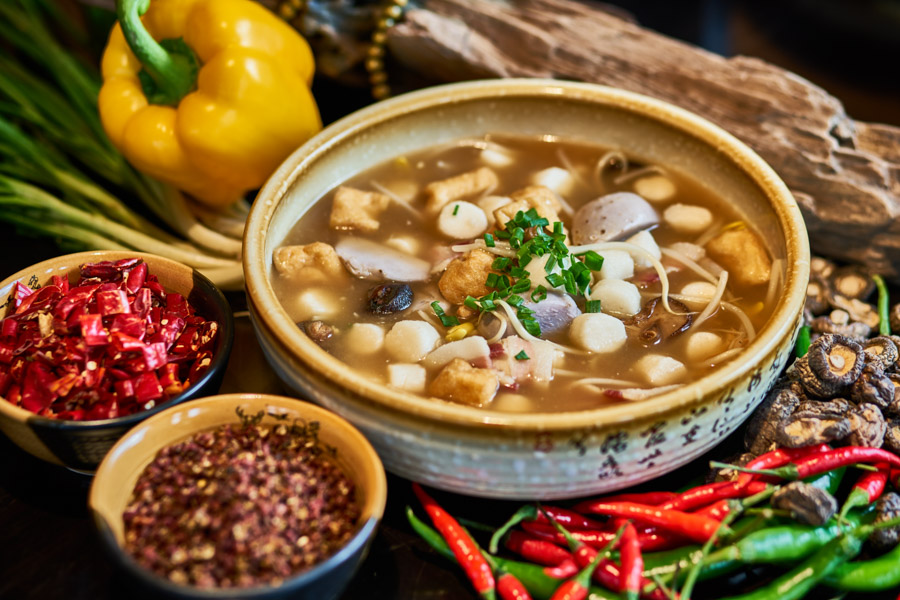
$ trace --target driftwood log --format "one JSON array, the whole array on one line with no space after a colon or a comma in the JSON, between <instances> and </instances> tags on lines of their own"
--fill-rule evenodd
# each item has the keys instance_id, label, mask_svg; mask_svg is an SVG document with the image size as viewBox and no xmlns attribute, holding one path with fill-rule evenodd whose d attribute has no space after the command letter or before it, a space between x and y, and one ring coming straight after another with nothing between
<instances>
[{"instance_id":1,"label":"driftwood log","mask_svg":"<svg viewBox=\"0 0 900 600\"><path fill-rule=\"evenodd\" d=\"M863 264L898 281L900 275L900 127L854 121L846 115L841 102L807 80L762 60L741 56L726 58L653 32L608 12L603 6L565 0L426 0L408 11L404 20L390 29L388 43L392 58L402 67L443 82L496 77L547 77L585 81L610 85L656 97L702 115L742 139L774 167L795 194L807 224L815 253Z\"/></svg>"}]
</instances>

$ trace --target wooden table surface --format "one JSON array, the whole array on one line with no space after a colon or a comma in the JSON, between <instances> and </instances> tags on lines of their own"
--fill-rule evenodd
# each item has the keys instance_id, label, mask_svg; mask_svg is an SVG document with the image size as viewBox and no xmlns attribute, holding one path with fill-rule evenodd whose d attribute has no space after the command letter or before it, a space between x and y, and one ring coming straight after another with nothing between
<instances>
[{"instance_id":1,"label":"wooden table surface","mask_svg":"<svg viewBox=\"0 0 900 600\"><path fill-rule=\"evenodd\" d=\"M111 600L141 598L128 580L113 570L101 547L85 505L91 478L34 459L0 436L0 600ZM778 42L778 36L784 34L784 22L766 20L765 12L747 11L751 3L704 0L676 4L687 7L676 19L667 17L666 2L620 2L654 28L725 53L748 51L775 60L816 80L820 74L828 89L840 97L843 89L852 100L847 111L867 119L898 123L897 81L877 81L873 74L864 82L827 68L827 61L811 59L807 54ZM407 480L389 474L387 510L368 557L341 599L423 600L476 598L460 570L435 554L408 528L404 512L407 505L419 508ZM50 242L19 237L10 227L0 224L0 279L36 261L61 254ZM433 495L454 515L497 526L521 503L476 499L437 491ZM740 447L739 432L705 457L643 488L648 489L674 489L703 473L709 458L724 459ZM363 96L348 97L324 82L316 95L343 99L321 104L326 123L369 101ZM729 589L701 587L694 598L717 598L729 595ZM226 382L224 391L239 390L246 383L237 377ZM751 572L735 581L735 590L761 575ZM251 333L244 331L247 353L257 353ZM236 297L233 302L239 309L243 299ZM264 380L270 374L257 372Z\"/></svg>"}]
</instances>

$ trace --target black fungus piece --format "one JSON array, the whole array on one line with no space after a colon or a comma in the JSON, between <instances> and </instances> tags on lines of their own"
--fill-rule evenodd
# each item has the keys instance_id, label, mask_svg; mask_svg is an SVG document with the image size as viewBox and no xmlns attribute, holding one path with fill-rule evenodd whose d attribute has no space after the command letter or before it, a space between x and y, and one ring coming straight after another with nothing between
<instances>
[{"instance_id":1,"label":"black fungus piece","mask_svg":"<svg viewBox=\"0 0 900 600\"><path fill-rule=\"evenodd\" d=\"M762 454L772 449L776 443L776 436L779 423L788 417L801 402L802 392L796 383L783 383L773 387L753 414L746 427L744 441L744 446L747 452L757 455Z\"/></svg>"},{"instance_id":2,"label":"black fungus piece","mask_svg":"<svg viewBox=\"0 0 900 600\"><path fill-rule=\"evenodd\" d=\"M315 342L320 344L326 341L332 337L334 332L332 327L322 321L317 320L315 321L308 321L300 324L307 335L309 337Z\"/></svg>"},{"instance_id":3,"label":"black fungus piece","mask_svg":"<svg viewBox=\"0 0 900 600\"><path fill-rule=\"evenodd\" d=\"M900 419L893 419L886 422L886 431L883 440L882 447L895 453L900 453Z\"/></svg>"},{"instance_id":4,"label":"black fungus piece","mask_svg":"<svg viewBox=\"0 0 900 600\"><path fill-rule=\"evenodd\" d=\"M851 433L851 423L847 417L834 411L824 408L818 411L810 405L827 405L832 403L824 402L804 402L784 420L780 421L776 429L776 442L782 446L792 448L804 447L812 444L829 443L843 439Z\"/></svg>"},{"instance_id":5,"label":"black fungus piece","mask_svg":"<svg viewBox=\"0 0 900 600\"><path fill-rule=\"evenodd\" d=\"M812 332L820 335L829 334L835 334L844 336L850 339L861 343L868 337L871 332L871 327L863 323L859 322L836 323L831 317L826 315L814 318L809 324Z\"/></svg>"},{"instance_id":6,"label":"black fungus piece","mask_svg":"<svg viewBox=\"0 0 900 600\"><path fill-rule=\"evenodd\" d=\"M880 409L874 405L867 403L851 409L847 415L851 431L845 440L847 444L854 446L862 446L878 448L882 446L887 429L887 424Z\"/></svg>"},{"instance_id":7,"label":"black fungus piece","mask_svg":"<svg viewBox=\"0 0 900 600\"><path fill-rule=\"evenodd\" d=\"M835 293L851 299L864 300L870 296L875 288L875 283L870 274L863 267L856 265L850 265L835 269L828 278L831 286Z\"/></svg>"},{"instance_id":8,"label":"black fungus piece","mask_svg":"<svg viewBox=\"0 0 900 600\"><path fill-rule=\"evenodd\" d=\"M845 336L833 334L821 336L812 343L804 359L795 362L797 368L801 373L800 381L804 389L812 395L824 398L840 395L852 385L861 372L865 363L864 353L861 346Z\"/></svg>"},{"instance_id":9,"label":"black fungus piece","mask_svg":"<svg viewBox=\"0 0 900 600\"><path fill-rule=\"evenodd\" d=\"M888 492L877 501L875 510L876 516L873 524L889 520L900 516L900 495L893 492ZM895 547L900 541L900 525L892 527L875 530L869 538L869 542L878 549L887 550Z\"/></svg>"},{"instance_id":10,"label":"black fungus piece","mask_svg":"<svg viewBox=\"0 0 900 600\"><path fill-rule=\"evenodd\" d=\"M851 399L858 404L869 403L876 405L880 409L885 409L893 402L895 393L895 385L884 372L880 363L876 362L866 365L850 388Z\"/></svg>"},{"instance_id":11,"label":"black fungus piece","mask_svg":"<svg viewBox=\"0 0 900 600\"><path fill-rule=\"evenodd\" d=\"M838 507L836 499L825 490L800 481L795 481L784 486L774 493L771 499L771 503L774 508L790 511L793 517L801 523L817 526L825 524L836 512Z\"/></svg>"},{"instance_id":12,"label":"black fungus piece","mask_svg":"<svg viewBox=\"0 0 900 600\"><path fill-rule=\"evenodd\" d=\"M710 468L705 478L707 483L732 481L736 481L740 473L730 466L743 467L757 456L748 452L743 453L725 458L722 462L727 463L730 467Z\"/></svg>"},{"instance_id":13,"label":"black fungus piece","mask_svg":"<svg viewBox=\"0 0 900 600\"><path fill-rule=\"evenodd\" d=\"M830 306L829 299L830 295L829 290L829 285L827 279L820 276L815 273L811 273L809 282L807 288L807 295L805 303L805 308L811 315L816 316L824 313L829 310Z\"/></svg>"},{"instance_id":14,"label":"black fungus piece","mask_svg":"<svg viewBox=\"0 0 900 600\"><path fill-rule=\"evenodd\" d=\"M372 313L382 315L391 314L405 310L412 304L413 296L413 292L410 286L404 283L385 283L374 287L369 290L367 294L367 310Z\"/></svg>"},{"instance_id":15,"label":"black fungus piece","mask_svg":"<svg viewBox=\"0 0 900 600\"><path fill-rule=\"evenodd\" d=\"M656 297L649 300L643 307L641 311L623 322L627 328L637 329L637 340L646 347L656 345L687 330L692 323L693 317L689 308L675 299L669 298L669 305L673 312L669 312L663 304L660 297Z\"/></svg>"},{"instance_id":16,"label":"black fungus piece","mask_svg":"<svg viewBox=\"0 0 900 600\"><path fill-rule=\"evenodd\" d=\"M900 353L894 340L887 336L878 336L864 342L863 347L867 363L871 363L875 362L879 363L884 370L888 371L892 369L897 361Z\"/></svg>"}]
</instances>

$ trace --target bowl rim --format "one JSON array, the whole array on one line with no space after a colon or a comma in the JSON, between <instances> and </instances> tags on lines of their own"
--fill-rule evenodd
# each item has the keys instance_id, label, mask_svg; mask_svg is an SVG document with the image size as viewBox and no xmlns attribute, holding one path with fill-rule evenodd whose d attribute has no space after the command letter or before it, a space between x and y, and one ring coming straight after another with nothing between
<instances>
[{"instance_id":1,"label":"bowl rim","mask_svg":"<svg viewBox=\"0 0 900 600\"><path fill-rule=\"evenodd\" d=\"M107 550L123 568L145 583L183 597L212 598L254 598L280 594L302 586L324 575L346 560L372 539L385 510L387 498L387 481L383 463L367 438L351 423L339 415L312 403L290 397L271 394L245 393L228 393L201 398L186 405L174 406L145 420L124 434L108 452L96 471L89 490L87 504L100 537ZM115 477L114 458L133 450L135 442L143 438L147 430L156 427L164 427L174 414L180 411L202 410L214 406L220 409L236 407L248 403L255 406L272 406L295 410L306 418L321 421L321 428L336 427L347 442L360 447L367 467L372 467L375 475L374 486L362 492L367 500L362 507L370 509L370 514L361 515L359 528L339 550L323 561L306 570L286 578L282 584L275 586L266 585L243 588L222 588L208 589L176 584L139 565L119 544L102 510L97 508L103 479ZM154 445L151 458L161 449L186 438L185 434L179 434ZM214 427L214 425L192 429L189 435Z\"/></svg>"},{"instance_id":2,"label":"bowl rim","mask_svg":"<svg viewBox=\"0 0 900 600\"><path fill-rule=\"evenodd\" d=\"M113 260L136 257L144 259L152 270L151 263L164 264L171 268L191 272L192 280L204 285L203 293L220 308L226 320L221 324L222 338L219 349L203 376L183 392L150 409L120 417L96 420L74 421L42 416L15 405L0 396L0 415L9 417L16 421L44 428L74 432L87 430L96 431L128 427L166 409L191 399L220 371L226 368L232 347L235 326L233 312L227 299L219 288L201 272L181 262L151 253L114 250L94 250L56 256L26 267L0 281L0 290L37 271L51 269L57 262L60 266L70 263L78 265L95 261L90 259Z\"/></svg>"},{"instance_id":3,"label":"bowl rim","mask_svg":"<svg viewBox=\"0 0 900 600\"><path fill-rule=\"evenodd\" d=\"M511 78L443 84L400 95L359 110L334 122L291 154L265 184L254 202L245 227L243 261L248 302L255 306L260 326L277 333L280 343L317 375L340 383L347 392L385 409L415 419L463 427L488 426L503 431L559 432L649 420L703 404L704 399L744 378L795 329L806 295L810 258L808 238L801 212L786 184L757 153L724 129L685 109L645 95L603 85L549 79ZM569 98L642 115L718 151L729 162L746 175L765 196L784 235L786 251L784 291L771 316L748 347L724 367L672 391L639 402L615 404L587 410L563 412L510 413L484 408L475 408L393 389L353 373L351 368L301 333L275 296L266 268L266 230L277 208L304 170L345 140L363 133L368 127L387 122L413 112L440 108L445 105L509 98L550 99Z\"/></svg>"}]
</instances>

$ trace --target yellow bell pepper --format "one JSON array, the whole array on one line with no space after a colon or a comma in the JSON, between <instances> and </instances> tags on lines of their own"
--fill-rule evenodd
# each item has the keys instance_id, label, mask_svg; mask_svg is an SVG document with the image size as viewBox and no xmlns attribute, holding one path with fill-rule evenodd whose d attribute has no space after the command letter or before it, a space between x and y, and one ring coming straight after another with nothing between
<instances>
[{"instance_id":1,"label":"yellow bell pepper","mask_svg":"<svg viewBox=\"0 0 900 600\"><path fill-rule=\"evenodd\" d=\"M315 64L309 44L292 28L260 5L248 0L152 0L117 0L118 23L114 26L100 64L104 81L98 99L100 116L108 137L136 169L185 191L207 205L220 208L238 200L246 191L260 187L276 168L297 147L321 129L320 115L309 87Z\"/></svg>"}]
</instances>

